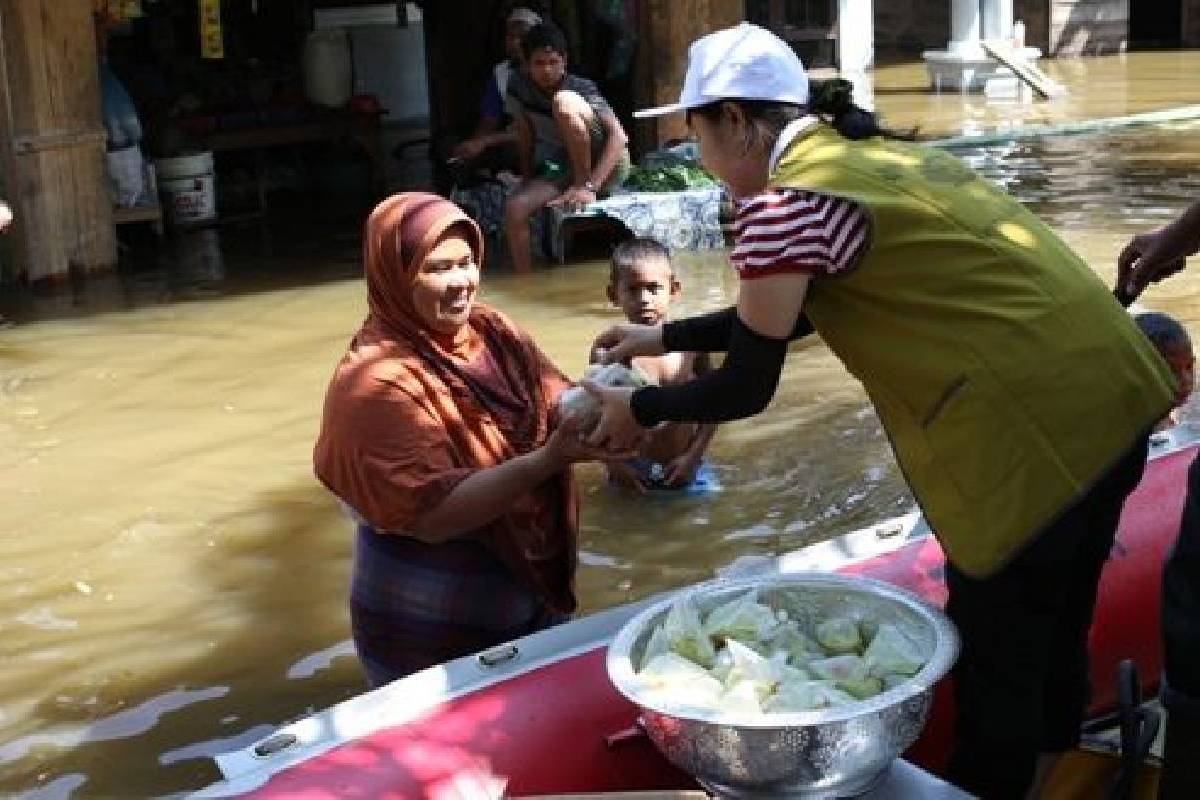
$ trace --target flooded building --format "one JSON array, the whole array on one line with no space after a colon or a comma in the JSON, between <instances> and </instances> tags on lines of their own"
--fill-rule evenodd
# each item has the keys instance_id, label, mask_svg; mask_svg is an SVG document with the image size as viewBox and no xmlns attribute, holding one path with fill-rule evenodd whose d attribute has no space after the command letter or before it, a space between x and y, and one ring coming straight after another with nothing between
<instances>
[{"instance_id":1,"label":"flooded building","mask_svg":"<svg viewBox=\"0 0 1200 800\"><path fill-rule=\"evenodd\" d=\"M401 3L364 0L0 0L0 186L18 218L0 256L0 280L37 282L113 267L118 257L118 231L193 223L254 222L275 210L354 220L386 191L442 181L439 143L469 134L476 122L484 79L503 51L503 18L514 5L528 5L560 25L572 46L572 69L594 79L623 119L636 107L668 102L678 95L689 42L706 32L747 19L774 29L813 67L860 75L871 66L955 45L962 27L976 24L974 36L1014 39L1048 57L1109 54L1132 48L1200 45L1200 0L1173 0L1152 4L1113 0L572 0L444 0ZM628 126L638 153L686 133L678 119ZM135 134L121 138L122 118L111 110L114 103L131 108Z\"/></svg>"}]
</instances>

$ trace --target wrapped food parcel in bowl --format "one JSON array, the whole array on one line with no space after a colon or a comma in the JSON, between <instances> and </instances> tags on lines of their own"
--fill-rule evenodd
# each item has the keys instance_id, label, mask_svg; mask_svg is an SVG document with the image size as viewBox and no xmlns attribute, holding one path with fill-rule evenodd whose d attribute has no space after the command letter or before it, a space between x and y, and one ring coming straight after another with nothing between
<instances>
[{"instance_id":1,"label":"wrapped food parcel in bowl","mask_svg":"<svg viewBox=\"0 0 1200 800\"><path fill-rule=\"evenodd\" d=\"M801 573L703 585L654 604L629 621L613 640L606 657L609 676L616 688L641 708L646 731L665 757L722 796L846 797L867 791L922 731L931 704L934 685L948 672L959 652L956 629L942 612L905 590L871 579L820 573Z\"/></svg>"}]
</instances>

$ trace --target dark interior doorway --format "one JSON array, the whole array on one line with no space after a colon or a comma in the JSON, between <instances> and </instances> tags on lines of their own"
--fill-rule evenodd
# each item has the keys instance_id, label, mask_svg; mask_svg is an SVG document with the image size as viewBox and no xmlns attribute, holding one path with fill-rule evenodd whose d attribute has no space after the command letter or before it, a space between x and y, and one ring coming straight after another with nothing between
<instances>
[{"instance_id":1,"label":"dark interior doorway","mask_svg":"<svg viewBox=\"0 0 1200 800\"><path fill-rule=\"evenodd\" d=\"M1129 49L1151 49L1177 47L1182 44L1182 0L1154 0L1154 2L1130 2Z\"/></svg>"},{"instance_id":2,"label":"dark interior doorway","mask_svg":"<svg viewBox=\"0 0 1200 800\"><path fill-rule=\"evenodd\" d=\"M745 7L747 20L770 29L790 44L808 67L837 67L837 10L835 0L747 0Z\"/></svg>"}]
</instances>

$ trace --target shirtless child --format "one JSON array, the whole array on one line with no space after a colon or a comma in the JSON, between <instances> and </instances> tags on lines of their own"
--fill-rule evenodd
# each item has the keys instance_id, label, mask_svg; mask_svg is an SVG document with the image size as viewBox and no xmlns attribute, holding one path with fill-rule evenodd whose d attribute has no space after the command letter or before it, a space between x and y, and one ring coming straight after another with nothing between
<instances>
[{"instance_id":1,"label":"shirtless child","mask_svg":"<svg viewBox=\"0 0 1200 800\"><path fill-rule=\"evenodd\" d=\"M671 423L653 431L633 461L609 464L609 479L615 484L640 491L651 489L715 488L715 481L703 455L715 432L716 426L711 424ZM676 279L667 249L653 239L635 238L616 247L612 253L607 294L610 301L620 308L630 323L656 325L666 320L671 302L681 293L681 283ZM711 369L709 354L687 352L635 358L633 364L655 383L665 385L689 381Z\"/></svg>"}]
</instances>

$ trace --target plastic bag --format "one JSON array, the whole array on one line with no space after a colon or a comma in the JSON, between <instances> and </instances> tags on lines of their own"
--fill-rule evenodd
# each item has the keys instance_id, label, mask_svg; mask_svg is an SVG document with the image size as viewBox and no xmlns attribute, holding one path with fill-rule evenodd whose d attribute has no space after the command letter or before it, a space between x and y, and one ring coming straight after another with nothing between
<instances>
[{"instance_id":1,"label":"plastic bag","mask_svg":"<svg viewBox=\"0 0 1200 800\"><path fill-rule=\"evenodd\" d=\"M880 678L870 673L864 660L858 656L848 654L809 662L808 669L815 677L833 682L840 689L858 699L865 699L882 691L883 685Z\"/></svg>"},{"instance_id":2,"label":"plastic bag","mask_svg":"<svg viewBox=\"0 0 1200 800\"><path fill-rule=\"evenodd\" d=\"M100 68L100 76L102 96L102 113L107 134L109 150L120 150L138 144L144 135L134 103L126 90L107 63L101 63Z\"/></svg>"},{"instance_id":3,"label":"plastic bag","mask_svg":"<svg viewBox=\"0 0 1200 800\"><path fill-rule=\"evenodd\" d=\"M734 683L722 694L719 700L719 708L723 711L744 714L762 714L762 709L760 687L753 680L742 680Z\"/></svg>"},{"instance_id":4,"label":"plastic bag","mask_svg":"<svg viewBox=\"0 0 1200 800\"><path fill-rule=\"evenodd\" d=\"M655 657L671 651L670 643L665 632L665 627L660 625L653 630L643 652L641 665L641 669L645 669L650 662L652 662Z\"/></svg>"},{"instance_id":5,"label":"plastic bag","mask_svg":"<svg viewBox=\"0 0 1200 800\"><path fill-rule=\"evenodd\" d=\"M730 655L730 666L723 680L727 689L743 681L748 681L754 684L760 698L765 698L773 692L784 677L787 666L785 653L766 658L737 640L729 639L725 651Z\"/></svg>"},{"instance_id":6,"label":"plastic bag","mask_svg":"<svg viewBox=\"0 0 1200 800\"><path fill-rule=\"evenodd\" d=\"M647 699L669 707L688 707L704 709L717 708L725 688L704 669L693 662L674 653L665 653L657 656L644 666L638 675L645 688L643 694Z\"/></svg>"},{"instance_id":7,"label":"plastic bag","mask_svg":"<svg viewBox=\"0 0 1200 800\"><path fill-rule=\"evenodd\" d=\"M133 207L140 201L145 193L145 181L144 160L140 148L136 145L113 151L106 153L107 170L113 189L115 204L121 207Z\"/></svg>"},{"instance_id":8,"label":"plastic bag","mask_svg":"<svg viewBox=\"0 0 1200 800\"><path fill-rule=\"evenodd\" d=\"M798 712L840 706L855 702L855 698L825 681L809 680L795 680L781 684L776 693L763 704L764 710L772 712Z\"/></svg>"},{"instance_id":9,"label":"plastic bag","mask_svg":"<svg viewBox=\"0 0 1200 800\"><path fill-rule=\"evenodd\" d=\"M823 658L827 655L814 640L801 631L795 623L790 622L778 626L766 642L768 650L774 652L785 652L791 664L802 667L810 661L817 658Z\"/></svg>"},{"instance_id":10,"label":"plastic bag","mask_svg":"<svg viewBox=\"0 0 1200 800\"><path fill-rule=\"evenodd\" d=\"M863 645L862 636L857 620L847 616L830 618L815 625L814 634L817 641L827 652L838 654L853 653L861 652Z\"/></svg>"},{"instance_id":11,"label":"plastic bag","mask_svg":"<svg viewBox=\"0 0 1200 800\"><path fill-rule=\"evenodd\" d=\"M774 611L757 602L757 593L752 590L745 594L712 610L704 621L704 631L711 636L738 640L746 644L760 645L779 624Z\"/></svg>"},{"instance_id":12,"label":"plastic bag","mask_svg":"<svg viewBox=\"0 0 1200 800\"><path fill-rule=\"evenodd\" d=\"M558 398L559 415L563 419L573 418L581 431L590 431L599 421L600 407L598 399L581 386L572 386L561 393ZM584 378L602 386L642 388L651 384L649 378L635 367L628 367L622 364L590 365L584 371Z\"/></svg>"},{"instance_id":13,"label":"plastic bag","mask_svg":"<svg viewBox=\"0 0 1200 800\"><path fill-rule=\"evenodd\" d=\"M871 673L881 677L888 673L909 676L914 675L923 667L927 660L918 645L893 624L886 623L879 626L877 633L863 654L863 659Z\"/></svg>"},{"instance_id":14,"label":"plastic bag","mask_svg":"<svg viewBox=\"0 0 1200 800\"><path fill-rule=\"evenodd\" d=\"M716 652L710 639L701 626L699 614L690 598L685 598L673 604L662 625L663 637L671 652L679 655L705 668L712 667L715 661Z\"/></svg>"}]
</instances>

